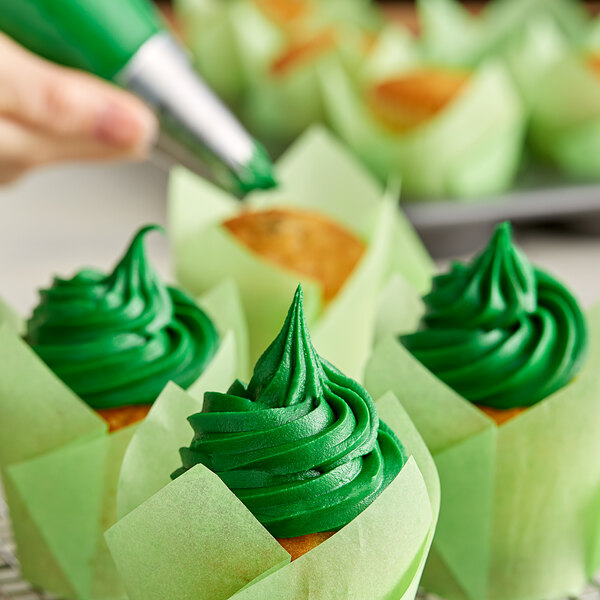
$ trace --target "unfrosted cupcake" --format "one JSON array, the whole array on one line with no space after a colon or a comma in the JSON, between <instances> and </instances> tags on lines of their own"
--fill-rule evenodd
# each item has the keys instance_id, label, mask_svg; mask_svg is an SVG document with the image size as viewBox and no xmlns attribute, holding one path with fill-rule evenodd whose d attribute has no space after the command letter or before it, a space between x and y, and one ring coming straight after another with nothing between
<instances>
[{"instance_id":1,"label":"unfrosted cupcake","mask_svg":"<svg viewBox=\"0 0 600 600\"><path fill-rule=\"evenodd\" d=\"M365 93L372 112L386 128L395 133L406 133L424 125L451 104L468 85L470 76L467 70L423 66L372 83Z\"/></svg>"},{"instance_id":2,"label":"unfrosted cupcake","mask_svg":"<svg viewBox=\"0 0 600 600\"><path fill-rule=\"evenodd\" d=\"M201 375L218 348L218 334L209 317L182 290L165 286L149 262L144 251L144 237L149 231L159 230L159 226L146 226L137 233L125 254L110 274L92 269L81 270L71 279L55 278L51 287L40 292L40 301L28 322L25 339L59 378L108 422L110 430L116 430L143 419L166 384L172 380L186 389Z\"/></svg>"},{"instance_id":3,"label":"unfrosted cupcake","mask_svg":"<svg viewBox=\"0 0 600 600\"><path fill-rule=\"evenodd\" d=\"M235 236L237 240L264 259L299 275L311 278L322 285L324 302L329 302L334 298L358 264L365 251L365 243L355 235L336 223L324 216L313 212L286 208L275 208L263 211L247 212L226 221L223 226Z\"/></svg>"},{"instance_id":4,"label":"unfrosted cupcake","mask_svg":"<svg viewBox=\"0 0 600 600\"><path fill-rule=\"evenodd\" d=\"M301 287L298 289L282 330L257 363L252 378L247 386L237 381L224 393L210 392L205 395L203 411L188 418L195 434L190 446L181 450L183 466L172 477L177 476L202 463L217 474L263 525L295 559L327 539L357 516L379 496L401 470L407 459L403 446L394 434L379 418L373 401L365 389L320 357L313 348L304 318Z\"/></svg>"},{"instance_id":5,"label":"unfrosted cupcake","mask_svg":"<svg viewBox=\"0 0 600 600\"><path fill-rule=\"evenodd\" d=\"M448 273L434 277L432 292L424 297L426 311L420 331L400 338L405 347L440 379L466 399L476 404L497 422L501 424L565 386L574 378L584 362L587 348L587 332L586 321L576 300L562 284L545 272L533 266L520 250L512 244L510 224L504 223L498 226L488 246L470 263L455 262Z\"/></svg>"}]
</instances>

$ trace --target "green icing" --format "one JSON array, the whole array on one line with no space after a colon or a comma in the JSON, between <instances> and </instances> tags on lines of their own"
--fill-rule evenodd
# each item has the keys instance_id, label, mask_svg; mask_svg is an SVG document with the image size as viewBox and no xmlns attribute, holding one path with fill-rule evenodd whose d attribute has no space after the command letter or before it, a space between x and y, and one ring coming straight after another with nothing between
<instances>
[{"instance_id":1,"label":"green icing","mask_svg":"<svg viewBox=\"0 0 600 600\"><path fill-rule=\"evenodd\" d=\"M443 381L468 400L480 404L503 409L533 405L567 384L581 367L587 349L587 333L585 319L576 301L566 288L546 273L532 266L528 259L512 244L510 224L504 223L498 226L488 246L469 264L454 262L449 272L434 279L432 292L424 297L426 309L421 331L400 338L409 351Z\"/></svg>"},{"instance_id":2,"label":"green icing","mask_svg":"<svg viewBox=\"0 0 600 600\"><path fill-rule=\"evenodd\" d=\"M247 387L237 380L226 393L209 392L205 396L203 411L188 418L195 433L191 446L181 450L183 466L173 478L200 463L217 473L228 486L272 535L278 538L294 537L311 533L337 530L352 520L376 498L398 474L406 461L405 449L389 428L379 420L374 403L365 389L318 356L312 345L305 321L301 288L299 286L281 332L257 362L253 376Z\"/></svg>"},{"instance_id":3,"label":"green icing","mask_svg":"<svg viewBox=\"0 0 600 600\"><path fill-rule=\"evenodd\" d=\"M218 348L218 335L210 319L189 297L179 290L165 286L146 258L143 240L148 231L159 230L159 226L146 226L137 233L127 251L112 273L107 275L95 270L82 270L71 279L55 278L51 287L40 291L41 300L27 324L26 340L40 357L67 385L93 408L102 409L135 404L152 404L169 380L188 388L200 375Z\"/></svg>"}]
</instances>

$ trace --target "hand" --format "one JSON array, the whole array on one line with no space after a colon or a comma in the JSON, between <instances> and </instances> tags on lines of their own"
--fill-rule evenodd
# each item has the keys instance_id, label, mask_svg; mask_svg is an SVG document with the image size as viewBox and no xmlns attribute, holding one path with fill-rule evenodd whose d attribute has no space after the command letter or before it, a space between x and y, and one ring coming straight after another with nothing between
<instances>
[{"instance_id":1,"label":"hand","mask_svg":"<svg viewBox=\"0 0 600 600\"><path fill-rule=\"evenodd\" d=\"M157 126L156 118L149 108L132 95L94 77L77 71L61 67L41 59L17 45L14 41L0 33L0 183L5 183L16 179L32 168L61 161L84 160L100 160L124 158L141 158L145 156L156 134Z\"/></svg>"}]
</instances>

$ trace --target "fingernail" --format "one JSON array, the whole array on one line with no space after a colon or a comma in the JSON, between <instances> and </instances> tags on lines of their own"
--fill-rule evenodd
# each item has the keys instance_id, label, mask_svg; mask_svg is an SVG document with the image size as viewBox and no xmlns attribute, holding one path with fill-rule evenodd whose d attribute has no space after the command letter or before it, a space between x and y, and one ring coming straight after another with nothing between
<instances>
[{"instance_id":1,"label":"fingernail","mask_svg":"<svg viewBox=\"0 0 600 600\"><path fill-rule=\"evenodd\" d=\"M110 104L101 114L96 126L95 133L97 139L106 144L122 147L129 147L144 148L150 146L156 135L157 126L155 117L149 109L143 108L137 111L117 104Z\"/></svg>"}]
</instances>

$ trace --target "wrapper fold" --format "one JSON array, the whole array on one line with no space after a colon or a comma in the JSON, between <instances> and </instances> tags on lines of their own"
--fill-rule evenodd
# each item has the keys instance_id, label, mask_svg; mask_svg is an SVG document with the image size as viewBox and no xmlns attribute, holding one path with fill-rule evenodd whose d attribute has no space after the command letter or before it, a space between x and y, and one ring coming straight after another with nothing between
<instances>
[{"instance_id":1,"label":"wrapper fold","mask_svg":"<svg viewBox=\"0 0 600 600\"><path fill-rule=\"evenodd\" d=\"M177 276L182 285L198 295L226 276L234 279L241 293L250 335L250 359L253 364L277 333L289 307L289 300L301 280L303 288L305 312L315 346L320 354L351 376L360 379L372 343L376 309L381 289L392 273L398 273L420 292L428 289L433 271L432 263L410 224L398 210L395 189L385 192L336 141L322 130L314 129L303 136L277 163L276 172L279 185L275 190L250 194L242 208L237 200L193 174L181 169L173 172L169 192L169 225ZM367 243L367 248L359 264L335 298L324 308L321 304L322 290L318 283L265 261L238 241L222 226L223 222L245 210L259 210L273 207L287 207L320 213L341 225Z\"/></svg>"},{"instance_id":2,"label":"wrapper fold","mask_svg":"<svg viewBox=\"0 0 600 600\"><path fill-rule=\"evenodd\" d=\"M403 32L391 28L382 34L358 81L353 81L336 60L329 60L320 73L330 124L369 168L383 181L391 175L401 175L404 193L412 200L440 197L474 198L499 192L512 183L520 163L525 117L522 103L504 65L499 61L487 61L472 72L466 86L446 106L424 123L406 132L395 132L384 124L373 112L367 101L367 89L380 81L429 66L413 43Z\"/></svg>"},{"instance_id":3,"label":"wrapper fold","mask_svg":"<svg viewBox=\"0 0 600 600\"><path fill-rule=\"evenodd\" d=\"M203 402L172 386L156 404L171 435L154 438L150 427L139 428L133 442L148 449L148 453L140 454L123 473L120 484L120 498L132 510L106 533L106 538L131 600L175 598L183 600L259 599L318 600L345 598L399 599L412 600L415 596L435 527L439 506L439 483L433 462L416 430L394 396L390 393L378 401L379 414L401 439L411 458L388 488L353 521L318 547L291 563L290 557L215 474L200 465L168 484L168 472L164 474L164 487L143 502L143 497L153 493L157 486L150 484L142 495L138 489L145 477L153 480L157 456L171 455L173 464L179 460L173 446L189 444L191 428L184 435L177 413L187 410L195 403L199 411Z\"/></svg>"},{"instance_id":4,"label":"wrapper fold","mask_svg":"<svg viewBox=\"0 0 600 600\"><path fill-rule=\"evenodd\" d=\"M109 434L106 423L54 375L8 323L0 326L0 468L23 576L35 585L63 598L83 600L114 600L127 598L102 535L116 520L116 501L117 483L123 457L137 424ZM225 373L228 378L244 375L237 368L237 353L234 331L242 329L243 319L233 284L225 281L220 288L212 290L200 302L210 315L222 336L219 350L201 377L192 386L191 391L202 394L204 383L210 384L218 373ZM247 370L247 357L241 367Z\"/></svg>"},{"instance_id":5,"label":"wrapper fold","mask_svg":"<svg viewBox=\"0 0 600 600\"><path fill-rule=\"evenodd\" d=\"M421 45L427 58L439 64L462 66L473 66L493 56L501 56L506 50L522 33L522 29L539 20L551 21L569 41L577 43L585 36L589 27L589 19L586 9L578 2L571 0L495 0L489 3L479 15L473 15L462 4L455 0L419 0L418 5L419 15L422 27L421 36Z\"/></svg>"},{"instance_id":6,"label":"wrapper fold","mask_svg":"<svg viewBox=\"0 0 600 600\"><path fill-rule=\"evenodd\" d=\"M366 387L376 397L389 390L395 393L420 432L433 456L440 476L443 499L438 527L423 580L425 588L449 600L530 600L578 595L600 565L600 465L595 458L600 452L600 309L598 305L589 314L590 350L584 367L570 384L500 427L476 407L447 387L410 354L396 339L388 338L379 344L367 366Z\"/></svg>"}]
</instances>

